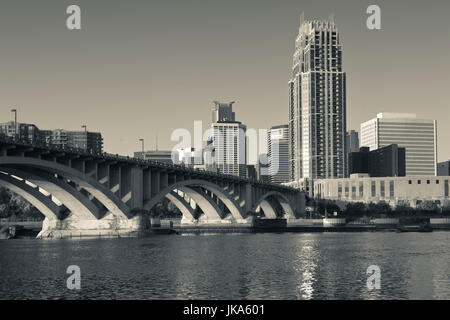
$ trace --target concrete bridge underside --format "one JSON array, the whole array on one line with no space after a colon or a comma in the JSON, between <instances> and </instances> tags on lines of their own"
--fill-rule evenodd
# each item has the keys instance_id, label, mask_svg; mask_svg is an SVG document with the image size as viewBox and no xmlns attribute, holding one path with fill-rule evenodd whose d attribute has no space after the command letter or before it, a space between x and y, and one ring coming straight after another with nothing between
<instances>
[{"instance_id":1,"label":"concrete bridge underside","mask_svg":"<svg viewBox=\"0 0 450 320\"><path fill-rule=\"evenodd\" d=\"M152 209L166 197L181 211L183 224L220 224L225 223L250 224L256 212L262 212L266 218L295 218L304 208L304 198L297 190L280 186L270 185L230 176L224 176L171 166L130 160L108 158L37 149L29 147L0 145L0 185L5 187L22 196L45 215L44 227L40 235L44 237L51 235L76 235L118 234L143 231L147 228Z\"/></svg>"}]
</instances>

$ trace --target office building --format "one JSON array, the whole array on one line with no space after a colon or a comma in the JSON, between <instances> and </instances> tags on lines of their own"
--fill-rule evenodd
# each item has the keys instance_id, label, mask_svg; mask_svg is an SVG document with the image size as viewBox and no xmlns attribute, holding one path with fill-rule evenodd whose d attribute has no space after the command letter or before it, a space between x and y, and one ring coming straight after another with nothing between
<instances>
[{"instance_id":1,"label":"office building","mask_svg":"<svg viewBox=\"0 0 450 320\"><path fill-rule=\"evenodd\" d=\"M235 120L235 116L232 107L233 102L225 104L215 101L213 109L213 120L216 120L212 124L212 144L214 152L214 165L220 173L234 175L242 177L247 177L246 156L246 126L240 122Z\"/></svg>"},{"instance_id":2,"label":"office building","mask_svg":"<svg viewBox=\"0 0 450 320\"><path fill-rule=\"evenodd\" d=\"M405 148L401 148L394 144L385 147L370 151L368 147L362 147L359 152L353 152L349 154L349 174L361 174L365 173L372 177L386 177L405 176Z\"/></svg>"},{"instance_id":3,"label":"office building","mask_svg":"<svg viewBox=\"0 0 450 320\"><path fill-rule=\"evenodd\" d=\"M269 158L268 154L264 153L258 156L258 160L255 167L257 174L257 179L262 182L268 183L270 182L269 165Z\"/></svg>"},{"instance_id":4,"label":"office building","mask_svg":"<svg viewBox=\"0 0 450 320\"><path fill-rule=\"evenodd\" d=\"M288 147L289 134L288 125L280 125L271 127L268 133L268 145L269 177L270 182L279 184L290 181L289 174L289 145Z\"/></svg>"},{"instance_id":5,"label":"office building","mask_svg":"<svg viewBox=\"0 0 450 320\"><path fill-rule=\"evenodd\" d=\"M346 127L346 74L343 70L342 63L342 46L339 33L333 19L327 21L319 21L315 20L301 21L299 32L295 44L295 52L293 56L292 75L289 85L289 134L290 180L297 181L303 178L311 179L330 178L344 178L347 170L346 163L345 143Z\"/></svg>"},{"instance_id":6,"label":"office building","mask_svg":"<svg viewBox=\"0 0 450 320\"><path fill-rule=\"evenodd\" d=\"M373 150L393 144L397 144L400 147L404 147L406 154L406 175L437 175L437 120L417 119L415 114L395 113L379 113L376 118L372 119L361 124L361 146L365 146Z\"/></svg>"}]
</instances>

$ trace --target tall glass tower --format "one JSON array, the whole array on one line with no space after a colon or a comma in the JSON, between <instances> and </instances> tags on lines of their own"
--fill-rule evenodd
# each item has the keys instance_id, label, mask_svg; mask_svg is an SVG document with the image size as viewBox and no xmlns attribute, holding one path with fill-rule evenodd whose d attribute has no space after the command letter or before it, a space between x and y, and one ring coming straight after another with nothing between
<instances>
[{"instance_id":1,"label":"tall glass tower","mask_svg":"<svg viewBox=\"0 0 450 320\"><path fill-rule=\"evenodd\" d=\"M295 44L295 51L293 56L292 77L289 83L289 173L291 181L297 181L301 179L342 178L346 177L345 137L346 133L346 74L342 70L342 47L339 37L339 33L332 17L327 21L304 21L302 16L298 35Z\"/></svg>"}]
</instances>

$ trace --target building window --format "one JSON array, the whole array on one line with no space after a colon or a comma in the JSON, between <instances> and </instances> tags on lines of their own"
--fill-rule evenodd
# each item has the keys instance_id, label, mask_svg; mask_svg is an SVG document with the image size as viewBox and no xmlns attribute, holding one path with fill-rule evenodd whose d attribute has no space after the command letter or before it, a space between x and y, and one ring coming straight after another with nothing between
<instances>
[{"instance_id":1,"label":"building window","mask_svg":"<svg viewBox=\"0 0 450 320\"><path fill-rule=\"evenodd\" d=\"M436 184L439 184L439 180L436 180Z\"/></svg>"},{"instance_id":2,"label":"building window","mask_svg":"<svg viewBox=\"0 0 450 320\"><path fill-rule=\"evenodd\" d=\"M376 183L377 182L373 181L371 183L371 196L374 197L376 196Z\"/></svg>"},{"instance_id":3,"label":"building window","mask_svg":"<svg viewBox=\"0 0 450 320\"><path fill-rule=\"evenodd\" d=\"M430 180L427 180L427 184L430 184Z\"/></svg>"},{"instance_id":4,"label":"building window","mask_svg":"<svg viewBox=\"0 0 450 320\"><path fill-rule=\"evenodd\" d=\"M389 188L390 194L390 198L394 198L395 194L394 187L394 182L393 180L389 182Z\"/></svg>"},{"instance_id":5,"label":"building window","mask_svg":"<svg viewBox=\"0 0 450 320\"><path fill-rule=\"evenodd\" d=\"M364 193L364 189L363 182L359 182L359 194L360 198L362 198Z\"/></svg>"},{"instance_id":6,"label":"building window","mask_svg":"<svg viewBox=\"0 0 450 320\"><path fill-rule=\"evenodd\" d=\"M421 180L418 180L418 184L421 184Z\"/></svg>"},{"instance_id":7,"label":"building window","mask_svg":"<svg viewBox=\"0 0 450 320\"><path fill-rule=\"evenodd\" d=\"M412 180L409 180L408 183L411 184L412 184Z\"/></svg>"},{"instance_id":8,"label":"building window","mask_svg":"<svg viewBox=\"0 0 450 320\"><path fill-rule=\"evenodd\" d=\"M380 193L381 197L385 197L385 181L380 181Z\"/></svg>"},{"instance_id":9,"label":"building window","mask_svg":"<svg viewBox=\"0 0 450 320\"><path fill-rule=\"evenodd\" d=\"M340 181L338 184L338 198L341 199L342 195L342 184Z\"/></svg>"},{"instance_id":10,"label":"building window","mask_svg":"<svg viewBox=\"0 0 450 320\"><path fill-rule=\"evenodd\" d=\"M349 196L349 185L347 181L345 184L345 197L348 198Z\"/></svg>"},{"instance_id":11,"label":"building window","mask_svg":"<svg viewBox=\"0 0 450 320\"><path fill-rule=\"evenodd\" d=\"M352 199L355 199L356 197L356 186L354 185L352 185Z\"/></svg>"}]
</instances>

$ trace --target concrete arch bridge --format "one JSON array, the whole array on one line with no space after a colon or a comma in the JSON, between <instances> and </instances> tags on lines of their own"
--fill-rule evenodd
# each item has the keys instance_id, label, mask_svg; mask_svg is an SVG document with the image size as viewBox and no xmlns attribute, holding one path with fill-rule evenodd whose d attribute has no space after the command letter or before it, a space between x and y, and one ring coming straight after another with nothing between
<instances>
[{"instance_id":1,"label":"concrete arch bridge","mask_svg":"<svg viewBox=\"0 0 450 320\"><path fill-rule=\"evenodd\" d=\"M168 199L182 212L182 224L202 224L206 225L229 224L246 224L251 225L256 216L273 219L281 217L293 220L304 211L304 194L297 189L242 178L157 162L106 154L93 154L73 149L61 149L53 147L30 145L2 139L0 143L0 185L5 187L22 196L46 216L39 236L46 237L51 235L60 236L72 235L125 234L142 231L149 227L148 213L164 199Z\"/></svg>"}]
</instances>

